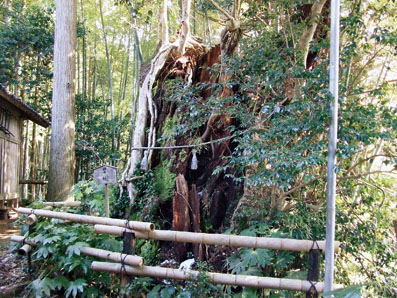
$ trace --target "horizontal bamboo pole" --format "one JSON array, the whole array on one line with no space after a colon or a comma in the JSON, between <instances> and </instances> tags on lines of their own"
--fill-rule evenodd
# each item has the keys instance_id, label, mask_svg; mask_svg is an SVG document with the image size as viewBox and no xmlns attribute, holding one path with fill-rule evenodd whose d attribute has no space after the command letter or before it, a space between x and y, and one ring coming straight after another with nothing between
<instances>
[{"instance_id":1,"label":"horizontal bamboo pole","mask_svg":"<svg viewBox=\"0 0 397 298\"><path fill-rule=\"evenodd\" d=\"M198 243L210 245L225 245L233 247L241 247L258 248L282 250L293 251L300 251L309 252L312 248L316 249L317 245L310 240L300 240L280 238L276 238L254 237L233 235L200 233L159 230L155 230L150 232L134 231L121 227L100 225L98 223L95 227L95 233L110 234L122 236L125 231L134 232L136 238L170 241L181 242ZM317 241L318 247L323 251L325 251L325 241ZM336 241L335 246L335 250L337 253L340 243Z\"/></svg>"},{"instance_id":2,"label":"horizontal bamboo pole","mask_svg":"<svg viewBox=\"0 0 397 298\"><path fill-rule=\"evenodd\" d=\"M66 207L77 207L81 205L81 202L79 201L67 201L65 202L44 202L44 205L48 206L59 207L65 206Z\"/></svg>"},{"instance_id":3,"label":"horizontal bamboo pole","mask_svg":"<svg viewBox=\"0 0 397 298\"><path fill-rule=\"evenodd\" d=\"M17 212L25 214L34 214L39 216L62 219L71 221L75 222L79 222L91 224L95 224L110 225L122 227L126 227L137 230L142 231L150 231L154 230L154 224L145 222L131 221L126 220L109 218L94 216L75 214L63 212L58 212L41 209L17 208Z\"/></svg>"},{"instance_id":4,"label":"horizontal bamboo pole","mask_svg":"<svg viewBox=\"0 0 397 298\"><path fill-rule=\"evenodd\" d=\"M36 246L36 243L32 240L29 238L25 238L24 236L20 236L14 235L10 237L10 241L22 243L24 243L28 244L32 246Z\"/></svg>"},{"instance_id":5,"label":"horizontal bamboo pole","mask_svg":"<svg viewBox=\"0 0 397 298\"><path fill-rule=\"evenodd\" d=\"M121 253L113 252L101 249L94 248L90 247L84 247L79 250L82 254L100 258L117 262L119 262L123 261L124 263L134 267L142 267L144 264L144 260L142 257L134 255L129 255Z\"/></svg>"},{"instance_id":6,"label":"horizontal bamboo pole","mask_svg":"<svg viewBox=\"0 0 397 298\"><path fill-rule=\"evenodd\" d=\"M208 276L211 282L218 284L223 284L235 286L240 286L262 288L286 290L291 290L307 292L313 286L309 281L292 279L287 279L264 277L244 275L239 275L216 273L207 272ZM128 266L122 267L121 264L116 263L98 262L93 262L91 266L92 270L97 271L117 273L124 272L128 274L139 276L146 276L165 279L191 280L195 280L200 272L191 270L182 270L169 268L146 266L140 268ZM314 286L319 293L324 291L324 282L316 282Z\"/></svg>"}]
</instances>

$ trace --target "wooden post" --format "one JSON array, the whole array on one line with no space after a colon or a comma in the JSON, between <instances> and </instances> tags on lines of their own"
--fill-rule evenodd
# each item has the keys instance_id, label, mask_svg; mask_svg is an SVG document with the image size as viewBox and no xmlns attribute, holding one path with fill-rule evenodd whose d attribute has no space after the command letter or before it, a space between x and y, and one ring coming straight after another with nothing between
<instances>
[{"instance_id":1,"label":"wooden post","mask_svg":"<svg viewBox=\"0 0 397 298\"><path fill-rule=\"evenodd\" d=\"M105 184L105 205L106 217L110 218L108 217L110 217L109 206L109 201L108 188L108 184Z\"/></svg>"},{"instance_id":2,"label":"wooden post","mask_svg":"<svg viewBox=\"0 0 397 298\"><path fill-rule=\"evenodd\" d=\"M135 255L135 248L136 242L135 233L131 232L124 232L123 239L123 253L129 255ZM121 270L121 276L120 287L122 288L126 288L128 284L132 279L132 277L127 274L126 274L125 270ZM123 263L121 259L121 261L123 267ZM128 297L128 295L125 296Z\"/></svg>"},{"instance_id":3,"label":"wooden post","mask_svg":"<svg viewBox=\"0 0 397 298\"><path fill-rule=\"evenodd\" d=\"M320 273L320 267L319 258L321 250L319 249L317 244L317 248L314 248L310 250L309 256L308 269L307 279L310 283L311 281L312 287L306 293L306 298L317 298L318 296L318 292L316 289L315 284L318 282Z\"/></svg>"},{"instance_id":4,"label":"wooden post","mask_svg":"<svg viewBox=\"0 0 397 298\"><path fill-rule=\"evenodd\" d=\"M117 168L112 166L104 165L94 170L94 179L95 183L100 184L104 184L105 186L105 202L106 216L108 219L110 215L109 208L108 185L109 184L113 184L117 183Z\"/></svg>"}]
</instances>

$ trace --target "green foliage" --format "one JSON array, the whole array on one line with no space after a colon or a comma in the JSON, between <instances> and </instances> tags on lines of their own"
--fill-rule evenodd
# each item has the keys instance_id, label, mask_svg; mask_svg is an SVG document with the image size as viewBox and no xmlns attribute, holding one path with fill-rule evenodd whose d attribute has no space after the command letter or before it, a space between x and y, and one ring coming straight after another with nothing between
<instances>
[{"instance_id":1,"label":"green foliage","mask_svg":"<svg viewBox=\"0 0 397 298\"><path fill-rule=\"evenodd\" d=\"M129 295L132 297L141 297L143 293L147 293L150 292L153 286L153 279L149 277L134 277L132 281L128 284L126 288L122 289L121 288L120 295Z\"/></svg>"},{"instance_id":2,"label":"green foliage","mask_svg":"<svg viewBox=\"0 0 397 298\"><path fill-rule=\"evenodd\" d=\"M38 297L51 297L56 293L62 293L66 297L102 297L108 292L115 287L112 278L107 274L98 273L90 270L90 266L92 258L80 255L81 247L88 246L116 251L121 251L121 242L115 240L110 236L99 235L95 234L92 227L84 224L72 223L65 224L64 221L56 219L46 219L40 218L39 222L34 226L34 231L28 236L38 244L32 255L32 262L35 274L34 279L29 287L33 296Z\"/></svg>"},{"instance_id":3,"label":"green foliage","mask_svg":"<svg viewBox=\"0 0 397 298\"><path fill-rule=\"evenodd\" d=\"M198 269L199 273L194 280L189 280L184 282L183 286L176 285L175 281L171 280L169 284L165 285L163 284L159 284L152 288L150 292L149 291L146 298L169 298L173 297L182 298L193 298L197 297L199 298L214 297L213 294L216 297L225 297L222 292L220 288L211 283L208 274L204 271L208 271L208 265L205 263L198 263Z\"/></svg>"},{"instance_id":4,"label":"green foliage","mask_svg":"<svg viewBox=\"0 0 397 298\"><path fill-rule=\"evenodd\" d=\"M50 111L50 105L51 93L47 86L52 77L52 63L54 26L52 6L37 5L24 8L21 1L13 1L13 8L9 13L9 24L0 23L0 47L2 51L0 58L0 84L7 86L12 90L12 86L18 86L24 93L29 94L28 101L34 108L48 118ZM23 60L23 67L20 66Z\"/></svg>"},{"instance_id":5,"label":"green foliage","mask_svg":"<svg viewBox=\"0 0 397 298\"><path fill-rule=\"evenodd\" d=\"M389 189L393 184L392 180L388 179L376 179L377 188L373 186L372 182L363 180L364 183L345 182L341 195L337 202L340 210L337 220L337 237L343 241L343 249L340 256L336 260L338 268L337 276L340 281L345 284L362 284L362 291L365 296L374 297L391 297L396 294L397 276L396 266L397 254L394 248L392 229L393 207L397 202L396 197L391 194L387 191L380 192L378 188ZM372 283L366 283L369 279Z\"/></svg>"},{"instance_id":6,"label":"green foliage","mask_svg":"<svg viewBox=\"0 0 397 298\"><path fill-rule=\"evenodd\" d=\"M252 236L276 238L307 239L323 239L324 235L325 218L323 212L315 212L311 211L312 216L307 216L308 210L304 204L298 204L298 208L290 212L276 212L270 218L268 210L259 216L258 210L246 208L240 213L246 213L247 217L238 225L244 228L238 234L246 236ZM230 271L235 274L243 274L283 278L306 279L307 273L307 254L293 252L262 249L240 248L233 253L227 260L227 266ZM252 292L254 290L248 288L240 292L238 297L296 297L300 297L298 293L288 291L268 290L260 290ZM266 216L267 220L259 219Z\"/></svg>"},{"instance_id":7,"label":"green foliage","mask_svg":"<svg viewBox=\"0 0 397 298\"><path fill-rule=\"evenodd\" d=\"M92 212L98 214L103 215L105 214L104 191L104 185L97 185L94 181L90 180L84 181L84 180L77 183L74 187L72 191L76 201L81 201L81 205L84 210ZM110 202L112 199L110 197ZM114 204L109 204L112 205Z\"/></svg>"},{"instance_id":8,"label":"green foliage","mask_svg":"<svg viewBox=\"0 0 397 298\"><path fill-rule=\"evenodd\" d=\"M153 187L163 201L170 199L174 192L176 175L170 171L171 165L171 160L165 160L154 169L154 176Z\"/></svg>"},{"instance_id":9,"label":"green foliage","mask_svg":"<svg viewBox=\"0 0 397 298\"><path fill-rule=\"evenodd\" d=\"M114 202L111 207L110 217L124 219L125 215L128 210L130 206L130 201L128 195L128 193L126 187L125 188L124 186L122 195L120 197L120 188L117 188L117 192L114 194L115 198Z\"/></svg>"},{"instance_id":10,"label":"green foliage","mask_svg":"<svg viewBox=\"0 0 397 298\"><path fill-rule=\"evenodd\" d=\"M359 286L353 286L342 289L335 290L330 292L322 293L321 296L323 296L334 295L331 297L340 298L361 298L361 285L357 285Z\"/></svg>"},{"instance_id":11,"label":"green foliage","mask_svg":"<svg viewBox=\"0 0 397 298\"><path fill-rule=\"evenodd\" d=\"M81 95L76 95L76 110L78 117L76 117L76 159L80 161L80 172L82 177L91 176L94 169L100 164L108 163L111 164L118 160L127 153L122 150L116 152L112 152L112 144L111 140L112 132L119 138L119 142L125 144L128 142L130 123L130 114L116 115L113 120L105 118L102 111L107 109L108 104L103 98L99 97L94 101L89 101Z\"/></svg>"}]
</instances>

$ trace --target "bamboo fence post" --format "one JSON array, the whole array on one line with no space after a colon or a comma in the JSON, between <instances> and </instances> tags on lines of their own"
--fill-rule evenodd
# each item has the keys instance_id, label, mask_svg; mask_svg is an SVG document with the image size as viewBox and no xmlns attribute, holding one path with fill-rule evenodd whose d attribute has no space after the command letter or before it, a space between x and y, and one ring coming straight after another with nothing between
<instances>
[{"instance_id":1,"label":"bamboo fence post","mask_svg":"<svg viewBox=\"0 0 397 298\"><path fill-rule=\"evenodd\" d=\"M317 292L323 292L324 284L323 282L319 282L313 285L308 281L303 280L274 278L244 275L237 275L207 272L208 276L212 283L239 286L287 290L292 290L306 292L312 287L314 286ZM147 276L156 278L167 279L190 280L195 280L199 274L199 271L187 270L182 270L169 268L148 266L139 267L123 266L121 264L102 262L92 262L91 269L95 271L118 273L123 269L125 273L140 276Z\"/></svg>"},{"instance_id":2,"label":"bamboo fence post","mask_svg":"<svg viewBox=\"0 0 397 298\"><path fill-rule=\"evenodd\" d=\"M316 283L319 279L320 273L320 260L319 262L320 252L321 252L319 248L315 248L313 244L313 248L310 250L309 255L308 268L307 279L308 281ZM315 288L316 287L311 287L306 293L306 298L318 298L318 293Z\"/></svg>"},{"instance_id":3,"label":"bamboo fence post","mask_svg":"<svg viewBox=\"0 0 397 298\"><path fill-rule=\"evenodd\" d=\"M26 223L30 226L34 225L38 220L38 217L34 214L30 214L26 219Z\"/></svg>"},{"instance_id":4,"label":"bamboo fence post","mask_svg":"<svg viewBox=\"0 0 397 298\"><path fill-rule=\"evenodd\" d=\"M29 214L33 213L39 216L62 219L77 222L81 222L91 224L95 224L112 225L122 227L126 227L140 231L150 231L154 230L154 224L152 223L143 222L109 218L94 216L75 214L64 212L59 212L40 209L20 208L22 207L16 209L18 213Z\"/></svg>"},{"instance_id":5,"label":"bamboo fence post","mask_svg":"<svg viewBox=\"0 0 397 298\"><path fill-rule=\"evenodd\" d=\"M127 231L123 233L123 253L128 255L135 254L135 247L136 243L135 234L131 232ZM131 276L130 276L126 274L122 270L121 275L121 279L120 284L121 288L125 288L130 281L132 280ZM143 266L143 261L142 264Z\"/></svg>"},{"instance_id":6,"label":"bamboo fence post","mask_svg":"<svg viewBox=\"0 0 397 298\"><path fill-rule=\"evenodd\" d=\"M134 232L136 238L169 241L181 242L198 243L210 245L225 245L233 247L240 247L257 248L283 250L310 252L314 242L310 240L300 240L280 238L274 238L256 237L232 235L199 233L162 230L156 230L148 232L130 230L124 227L108 226L97 224L94 228L96 233L110 234L122 236L124 232L129 231ZM325 241L316 241L320 250L325 251ZM339 242L335 242L335 252L337 252L339 247Z\"/></svg>"},{"instance_id":7,"label":"bamboo fence post","mask_svg":"<svg viewBox=\"0 0 397 298\"><path fill-rule=\"evenodd\" d=\"M106 250L96 248L88 247L84 247L79 250L82 254L117 262L124 262L124 263L134 267L142 267L144 264L144 260L141 256L131 255L123 253L113 252Z\"/></svg>"},{"instance_id":8,"label":"bamboo fence post","mask_svg":"<svg viewBox=\"0 0 397 298\"><path fill-rule=\"evenodd\" d=\"M109 198L108 189L108 185L106 182L105 187L105 211L106 217L108 217L109 219L110 215Z\"/></svg>"}]
</instances>

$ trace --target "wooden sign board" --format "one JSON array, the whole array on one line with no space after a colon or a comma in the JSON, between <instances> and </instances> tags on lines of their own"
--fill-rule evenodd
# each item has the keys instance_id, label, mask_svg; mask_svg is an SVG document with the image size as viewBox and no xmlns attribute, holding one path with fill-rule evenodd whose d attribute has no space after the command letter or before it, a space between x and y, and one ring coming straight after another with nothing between
<instances>
[{"instance_id":1,"label":"wooden sign board","mask_svg":"<svg viewBox=\"0 0 397 298\"><path fill-rule=\"evenodd\" d=\"M113 184L117 183L117 168L112 166L106 165L104 165L94 170L94 179L95 183L100 184Z\"/></svg>"}]
</instances>

